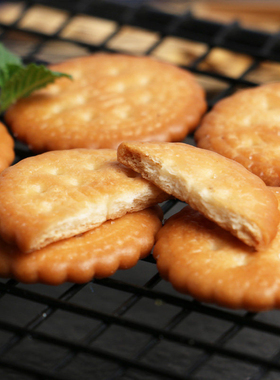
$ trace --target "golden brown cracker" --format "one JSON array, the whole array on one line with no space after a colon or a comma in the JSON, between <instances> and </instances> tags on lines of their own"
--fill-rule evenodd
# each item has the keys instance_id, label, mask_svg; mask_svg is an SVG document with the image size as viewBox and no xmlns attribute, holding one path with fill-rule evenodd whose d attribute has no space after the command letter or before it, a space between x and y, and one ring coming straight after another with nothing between
<instances>
[{"instance_id":1,"label":"golden brown cracker","mask_svg":"<svg viewBox=\"0 0 280 380\"><path fill-rule=\"evenodd\" d=\"M75 149L71 150L49 152L25 159L4 171L0 177L0 233L3 239L9 243L17 245L22 252L29 252L41 248L53 242L82 233L95 227L110 219L114 219L122 216L128 212L138 211L164 200L168 197L164 192L142 178L136 173L118 163L115 150L106 150Z\"/></svg>"},{"instance_id":2,"label":"golden brown cracker","mask_svg":"<svg viewBox=\"0 0 280 380\"><path fill-rule=\"evenodd\" d=\"M239 308L258 311L280 307L280 227L275 238L267 248L257 251L246 245L226 231L207 219L203 215L187 206L180 212L170 218L159 232L154 250L154 254L160 274L174 286L178 291L189 294L201 301L214 303L231 308ZM280 201L280 188L273 188L272 190Z\"/></svg>"},{"instance_id":3,"label":"golden brown cracker","mask_svg":"<svg viewBox=\"0 0 280 380\"><path fill-rule=\"evenodd\" d=\"M13 161L15 156L14 151L14 142L12 138L9 134L5 126L0 122L0 172L1 172L10 165Z\"/></svg>"},{"instance_id":4,"label":"golden brown cracker","mask_svg":"<svg viewBox=\"0 0 280 380\"><path fill-rule=\"evenodd\" d=\"M279 149L280 141L280 83L275 83L241 91L217 103L209 114L205 116L200 127L194 136L199 147L215 151L229 158L236 160L252 172L260 177L267 185L274 186L280 186L280 153Z\"/></svg>"},{"instance_id":5,"label":"golden brown cracker","mask_svg":"<svg viewBox=\"0 0 280 380\"><path fill-rule=\"evenodd\" d=\"M99 278L107 277L115 273L119 269L127 269L135 265L139 259L146 257L152 249L157 231L161 228L162 211L158 206L126 215L113 221L108 221L96 228L81 235L53 243L42 249L27 255L12 247L0 239L0 277L11 277L25 283L34 283L39 282L53 285L57 285L68 281L76 283L83 283L89 281L94 277Z\"/></svg>"},{"instance_id":6,"label":"golden brown cracker","mask_svg":"<svg viewBox=\"0 0 280 380\"><path fill-rule=\"evenodd\" d=\"M157 143L125 142L118 147L118 161L138 172L145 178L149 180L166 192L190 204L193 208L198 210L208 218L230 232L249 245L260 248L269 244L276 234L279 217L279 212L277 206L277 200L274 194L269 190L261 179L251 173L241 165L216 153L181 143Z\"/></svg>"},{"instance_id":7,"label":"golden brown cracker","mask_svg":"<svg viewBox=\"0 0 280 380\"><path fill-rule=\"evenodd\" d=\"M206 109L203 90L196 82L193 75L172 65L158 61L149 57L136 57L117 54L95 54L90 56L73 59L50 67L53 70L72 74L74 81L63 77L43 90L38 91L27 98L22 99L8 109L5 116L7 122L18 139L27 143L31 149L37 152L60 149L83 148L116 148L123 140L136 140L181 141L189 132L195 128Z\"/></svg>"}]
</instances>

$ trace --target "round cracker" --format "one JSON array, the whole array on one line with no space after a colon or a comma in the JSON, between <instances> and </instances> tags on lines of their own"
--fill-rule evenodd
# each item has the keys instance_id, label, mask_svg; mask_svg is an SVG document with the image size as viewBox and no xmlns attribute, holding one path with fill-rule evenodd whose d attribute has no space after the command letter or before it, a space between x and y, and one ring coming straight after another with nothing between
<instances>
[{"instance_id":1,"label":"round cracker","mask_svg":"<svg viewBox=\"0 0 280 380\"><path fill-rule=\"evenodd\" d=\"M169 64L147 57L136 57L114 54L97 54L71 60L49 67L53 70L68 73L74 77L73 81L66 78L57 79L55 83L21 100L7 110L5 117L15 136L29 145L31 149L37 152L60 149L83 148L116 148L123 140L133 140L180 141L197 125L206 108L203 90L196 82L192 74Z\"/></svg>"},{"instance_id":2,"label":"round cracker","mask_svg":"<svg viewBox=\"0 0 280 380\"><path fill-rule=\"evenodd\" d=\"M229 158L236 160L252 172L262 178L265 183L270 186L280 186L280 153L279 149L280 141L280 83L274 83L247 90L241 91L217 103L211 112L205 116L200 127L194 136L199 147L215 151Z\"/></svg>"},{"instance_id":3,"label":"round cracker","mask_svg":"<svg viewBox=\"0 0 280 380\"><path fill-rule=\"evenodd\" d=\"M5 126L0 122L0 172L1 172L10 165L13 161L15 156L14 151L14 142L12 138L9 134Z\"/></svg>"},{"instance_id":4,"label":"round cracker","mask_svg":"<svg viewBox=\"0 0 280 380\"><path fill-rule=\"evenodd\" d=\"M239 308L258 311L280 307L280 226L275 238L267 248L257 252L243 243L214 223L206 219L198 212L187 206L182 211L170 218L159 232L154 250L154 256L157 261L158 269L162 277L169 281L178 291L189 294L201 301L209 302L232 308ZM280 188L272 188L278 199L280 202Z\"/></svg>"},{"instance_id":5,"label":"round cracker","mask_svg":"<svg viewBox=\"0 0 280 380\"><path fill-rule=\"evenodd\" d=\"M0 276L13 278L24 283L34 283L39 282L54 285L58 285L64 282L86 283L94 277L99 278L107 277L113 274L119 269L128 269L135 265L139 259L146 257L152 249L157 231L161 228L162 211L159 207L155 207L126 215L113 221L108 221L98 227L79 236L54 243L42 249L26 255L0 240Z\"/></svg>"},{"instance_id":6,"label":"round cracker","mask_svg":"<svg viewBox=\"0 0 280 380\"><path fill-rule=\"evenodd\" d=\"M6 242L17 245L22 252L29 252L39 249L53 242L85 232L100 225L107 220L118 218L129 212L139 211L165 200L169 197L168 195L133 171L125 167L117 162L117 155L115 150L72 149L68 150L54 151L28 158L5 170L0 176L0 234Z\"/></svg>"}]
</instances>

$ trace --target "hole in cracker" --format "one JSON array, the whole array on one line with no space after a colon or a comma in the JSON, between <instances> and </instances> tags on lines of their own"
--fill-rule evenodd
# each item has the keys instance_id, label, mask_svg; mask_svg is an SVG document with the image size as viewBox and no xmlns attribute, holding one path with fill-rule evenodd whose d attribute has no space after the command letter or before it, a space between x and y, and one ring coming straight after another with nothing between
<instances>
[{"instance_id":1,"label":"hole in cracker","mask_svg":"<svg viewBox=\"0 0 280 380\"><path fill-rule=\"evenodd\" d=\"M59 105L55 105L51 108L51 112L54 114L59 114L62 110L63 112L63 107L62 107Z\"/></svg>"},{"instance_id":2,"label":"hole in cracker","mask_svg":"<svg viewBox=\"0 0 280 380\"><path fill-rule=\"evenodd\" d=\"M82 70L72 70L71 73L72 77L76 80L80 79L82 78L84 74Z\"/></svg>"},{"instance_id":3,"label":"hole in cracker","mask_svg":"<svg viewBox=\"0 0 280 380\"><path fill-rule=\"evenodd\" d=\"M59 86L56 84L52 84L50 85L49 85L48 89L48 93L54 95L55 95L61 92L61 90L60 86Z\"/></svg>"},{"instance_id":4,"label":"hole in cracker","mask_svg":"<svg viewBox=\"0 0 280 380\"><path fill-rule=\"evenodd\" d=\"M124 91L126 87L124 83L122 82L118 82L114 87L114 88L118 93L119 91L119 93Z\"/></svg>"},{"instance_id":5,"label":"hole in cracker","mask_svg":"<svg viewBox=\"0 0 280 380\"><path fill-rule=\"evenodd\" d=\"M58 168L54 168L56 167L53 168L49 168L49 170L47 170L47 173L53 175L60 175L59 172Z\"/></svg>"},{"instance_id":6,"label":"hole in cracker","mask_svg":"<svg viewBox=\"0 0 280 380\"><path fill-rule=\"evenodd\" d=\"M149 94L144 94L140 97L139 101L140 99L140 103L144 104L148 103L151 99L151 95Z\"/></svg>"},{"instance_id":7,"label":"hole in cracker","mask_svg":"<svg viewBox=\"0 0 280 380\"><path fill-rule=\"evenodd\" d=\"M131 111L131 107L127 105L119 105L113 109L113 113L116 117L121 119L125 119L129 116Z\"/></svg>"},{"instance_id":8,"label":"hole in cracker","mask_svg":"<svg viewBox=\"0 0 280 380\"><path fill-rule=\"evenodd\" d=\"M120 81L116 82L114 82L109 84L107 87L108 90L113 92L120 93L124 92L127 87L127 86L124 82Z\"/></svg>"},{"instance_id":9,"label":"hole in cracker","mask_svg":"<svg viewBox=\"0 0 280 380\"><path fill-rule=\"evenodd\" d=\"M41 193L45 191L40 184L34 184L30 186L29 190L30 190L36 193Z\"/></svg>"},{"instance_id":10,"label":"hole in cracker","mask_svg":"<svg viewBox=\"0 0 280 380\"><path fill-rule=\"evenodd\" d=\"M92 120L93 116L93 114L91 113L85 113L81 115L83 120L88 122Z\"/></svg>"},{"instance_id":11,"label":"hole in cracker","mask_svg":"<svg viewBox=\"0 0 280 380\"><path fill-rule=\"evenodd\" d=\"M76 104L81 105L82 105L86 102L86 98L84 96L78 95L76 97Z\"/></svg>"},{"instance_id":12,"label":"hole in cracker","mask_svg":"<svg viewBox=\"0 0 280 380\"><path fill-rule=\"evenodd\" d=\"M140 77L138 83L140 84L138 85L144 86L148 84L149 84L150 80L150 78L146 76L142 76L144 77Z\"/></svg>"},{"instance_id":13,"label":"hole in cracker","mask_svg":"<svg viewBox=\"0 0 280 380\"><path fill-rule=\"evenodd\" d=\"M65 175L65 171L58 168L55 169L57 170L53 173L50 174L54 174L58 176L62 176Z\"/></svg>"},{"instance_id":14,"label":"hole in cracker","mask_svg":"<svg viewBox=\"0 0 280 380\"><path fill-rule=\"evenodd\" d=\"M78 179L74 178L67 178L65 182L67 182L68 185L76 186L80 185L80 183Z\"/></svg>"},{"instance_id":15,"label":"hole in cracker","mask_svg":"<svg viewBox=\"0 0 280 380\"><path fill-rule=\"evenodd\" d=\"M95 165L91 163L84 163L83 165L83 169L88 170L90 171L95 170Z\"/></svg>"},{"instance_id":16,"label":"hole in cracker","mask_svg":"<svg viewBox=\"0 0 280 380\"><path fill-rule=\"evenodd\" d=\"M114 67L110 67L112 68L109 68L107 74L111 76L117 76L119 73L120 72L118 68Z\"/></svg>"},{"instance_id":17,"label":"hole in cracker","mask_svg":"<svg viewBox=\"0 0 280 380\"><path fill-rule=\"evenodd\" d=\"M41 210L45 212L50 211L53 209L53 204L49 202L45 201L43 201L42 203L41 201L40 208Z\"/></svg>"},{"instance_id":18,"label":"hole in cracker","mask_svg":"<svg viewBox=\"0 0 280 380\"><path fill-rule=\"evenodd\" d=\"M248 254L244 254L240 253L240 254L235 255L234 259L236 266L243 266L247 265L250 261L251 258L249 253L249 256ZM252 252L253 254L254 250L252 247Z\"/></svg>"}]
</instances>

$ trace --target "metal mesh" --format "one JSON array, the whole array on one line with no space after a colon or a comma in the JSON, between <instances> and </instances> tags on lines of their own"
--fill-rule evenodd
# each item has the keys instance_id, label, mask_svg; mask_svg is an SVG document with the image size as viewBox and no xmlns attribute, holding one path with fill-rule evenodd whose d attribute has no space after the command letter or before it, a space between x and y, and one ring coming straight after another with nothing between
<instances>
[{"instance_id":1,"label":"metal mesh","mask_svg":"<svg viewBox=\"0 0 280 380\"><path fill-rule=\"evenodd\" d=\"M127 271L120 271L108 279L96 280L84 285L65 284L57 287L41 285L24 285L12 280L0 280L0 378L4 380L15 379L80 379L113 380L144 379L159 380L163 379L240 380L279 379L280 363L280 325L279 312L253 313L234 311L200 303L190 297L178 293L159 277L154 260L150 258L139 262L137 266ZM226 25L196 18L190 11L184 14L164 13L144 2L81 1L29 1L0 3L0 39L9 48L22 56L25 62L37 61L54 62L100 50L154 56L174 62L193 72L206 89L209 107L222 98L239 89L274 80L280 72L280 35L243 29L237 22ZM182 202L169 201L163 205L166 218L182 207ZM16 142L16 161L32 154L24 144ZM36 18L38 10L45 13L43 19ZM186 138L187 143L193 143L193 136Z\"/></svg>"}]
</instances>

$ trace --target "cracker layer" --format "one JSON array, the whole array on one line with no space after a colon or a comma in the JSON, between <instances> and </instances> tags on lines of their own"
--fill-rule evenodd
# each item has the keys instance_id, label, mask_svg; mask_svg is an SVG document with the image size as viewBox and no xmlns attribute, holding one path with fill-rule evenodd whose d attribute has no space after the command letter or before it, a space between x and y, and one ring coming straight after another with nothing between
<instances>
[{"instance_id":1,"label":"cracker layer","mask_svg":"<svg viewBox=\"0 0 280 380\"><path fill-rule=\"evenodd\" d=\"M153 246L156 234L161 227L162 212L159 206L126 215L113 221L108 221L96 228L78 236L53 243L42 249L33 252L27 255L23 253L16 248L9 245L0 238L0 277L11 277L25 283L35 283L39 282L54 285L58 285L64 282L84 283L96 278L102 278L110 276L118 269L127 269L135 265L139 259L146 257L150 252Z\"/></svg>"},{"instance_id":2,"label":"cracker layer","mask_svg":"<svg viewBox=\"0 0 280 380\"><path fill-rule=\"evenodd\" d=\"M28 158L9 168L0 175L0 234L6 242L17 245L24 252L30 252L41 248L53 242L82 233L100 225L107 220L121 217L127 213L141 210L164 200L169 196L154 185L145 180L132 170L125 167L117 162L115 150L95 150L79 149L66 151L54 151Z\"/></svg>"},{"instance_id":3,"label":"cracker layer","mask_svg":"<svg viewBox=\"0 0 280 380\"><path fill-rule=\"evenodd\" d=\"M253 248L246 245L216 224L208 220L200 213L188 206L169 219L157 235L157 240L154 250L154 256L157 261L157 267L162 277L170 282L177 291L189 294L201 301L215 303L221 306L238 309L245 309L253 311L262 311L280 307L280 226L275 238L265 249L257 251ZM280 202L280 188L272 188L278 199Z\"/></svg>"},{"instance_id":4,"label":"cracker layer","mask_svg":"<svg viewBox=\"0 0 280 380\"><path fill-rule=\"evenodd\" d=\"M194 209L198 210L209 219L213 221L236 236L244 242L259 249L269 244L276 234L279 220L279 214L277 200L275 196L267 187L261 179L250 172L241 165L216 153L181 143L154 143L129 142L121 144L118 150L118 161L138 172L145 178L149 180L166 192L191 205Z\"/></svg>"}]
</instances>

